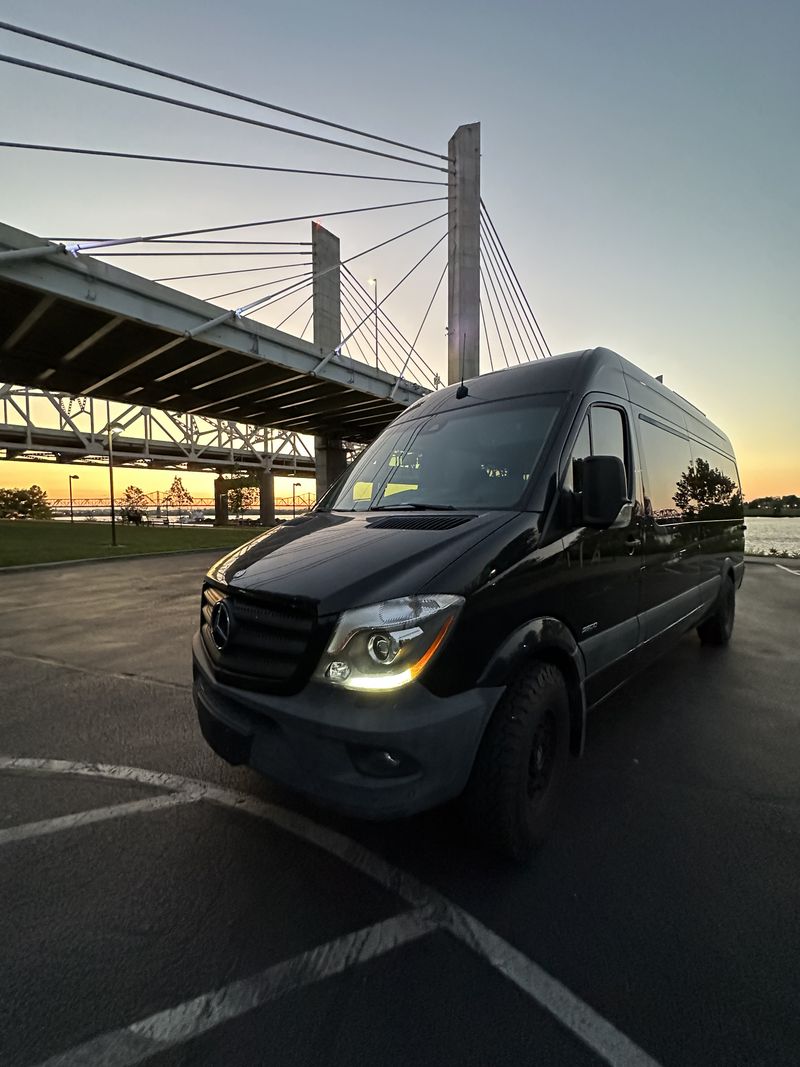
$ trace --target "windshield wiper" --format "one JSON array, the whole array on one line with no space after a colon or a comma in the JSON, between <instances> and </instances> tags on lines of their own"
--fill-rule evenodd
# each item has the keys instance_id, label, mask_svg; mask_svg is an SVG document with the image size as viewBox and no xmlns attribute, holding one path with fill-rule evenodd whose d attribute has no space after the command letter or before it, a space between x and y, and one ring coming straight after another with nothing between
<instances>
[{"instance_id":1,"label":"windshield wiper","mask_svg":"<svg viewBox=\"0 0 800 1067\"><path fill-rule=\"evenodd\" d=\"M390 510L456 510L455 506L446 504L442 504L419 502L410 502L400 503L377 505L368 509L369 511Z\"/></svg>"}]
</instances>

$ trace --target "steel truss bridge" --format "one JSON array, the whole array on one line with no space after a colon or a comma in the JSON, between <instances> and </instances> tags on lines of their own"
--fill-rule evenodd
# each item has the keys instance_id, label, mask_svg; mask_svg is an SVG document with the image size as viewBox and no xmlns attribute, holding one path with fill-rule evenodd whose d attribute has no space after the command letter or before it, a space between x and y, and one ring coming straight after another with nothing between
<instances>
[{"instance_id":1,"label":"steel truss bridge","mask_svg":"<svg viewBox=\"0 0 800 1067\"><path fill-rule=\"evenodd\" d=\"M297 433L132 404L114 413L114 422L122 428L113 437L114 466L217 472L236 470L271 471L277 475L314 477L315 467L313 443ZM108 461L109 404L105 401L27 386L0 384L0 459L94 464Z\"/></svg>"}]
</instances>

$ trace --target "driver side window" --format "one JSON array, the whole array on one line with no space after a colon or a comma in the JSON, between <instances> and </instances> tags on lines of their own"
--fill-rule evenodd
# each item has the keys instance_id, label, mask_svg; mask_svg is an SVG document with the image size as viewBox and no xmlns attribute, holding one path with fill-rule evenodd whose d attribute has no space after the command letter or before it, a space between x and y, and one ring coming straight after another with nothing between
<instances>
[{"instance_id":1,"label":"driver side window","mask_svg":"<svg viewBox=\"0 0 800 1067\"><path fill-rule=\"evenodd\" d=\"M565 504L565 519L570 526L579 520L579 505L577 499L582 490L583 461L589 456L607 455L616 456L622 460L630 485L630 471L626 443L627 437L625 413L619 408L596 404L591 407L584 417L564 474L563 485Z\"/></svg>"}]
</instances>

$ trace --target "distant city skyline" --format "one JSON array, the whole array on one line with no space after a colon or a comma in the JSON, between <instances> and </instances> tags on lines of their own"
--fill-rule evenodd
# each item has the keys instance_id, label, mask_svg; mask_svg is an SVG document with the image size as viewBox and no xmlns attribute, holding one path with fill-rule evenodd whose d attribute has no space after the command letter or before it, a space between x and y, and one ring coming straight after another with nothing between
<instances>
[{"instance_id":1,"label":"distant city skyline","mask_svg":"<svg viewBox=\"0 0 800 1067\"><path fill-rule=\"evenodd\" d=\"M5 0L4 19L439 152L460 123L482 121L484 195L553 352L604 345L620 352L693 401L729 433L737 451L745 498L800 492L800 303L796 294L800 265L800 77L795 52L800 33L800 6L775 0L759 5L714 0L645 6L639 0L511 2L492 8L465 0L386 7L353 0L330 6L301 0L289 5L237 0L226 7L223 34L218 6L178 0L168 5L100 0L74 2ZM312 212L338 233L348 254L424 217L435 205L327 220L324 212L361 204L424 197L426 187L49 155L0 147L4 221L42 235L82 237L142 233ZM402 166L327 147L0 65L4 140L373 173L401 173ZM3 52L214 105L213 96L0 32ZM414 336L444 259L433 257L385 306L407 335ZM432 229L396 253L391 248L358 261L359 280L376 277L385 293L437 235ZM0 485L40 483L51 496L66 496L67 468L2 462ZM444 378L446 303L440 292L418 346ZM114 260L151 277L199 272L198 260ZM175 283L204 297L229 287L209 279ZM212 476L182 474L191 493L210 497ZM129 481L147 491L169 477L136 470ZM100 486L107 472L75 467L82 485ZM307 223L280 231L284 239L308 240ZM231 256L222 270L254 263ZM254 114L244 103L229 109Z\"/></svg>"}]
</instances>

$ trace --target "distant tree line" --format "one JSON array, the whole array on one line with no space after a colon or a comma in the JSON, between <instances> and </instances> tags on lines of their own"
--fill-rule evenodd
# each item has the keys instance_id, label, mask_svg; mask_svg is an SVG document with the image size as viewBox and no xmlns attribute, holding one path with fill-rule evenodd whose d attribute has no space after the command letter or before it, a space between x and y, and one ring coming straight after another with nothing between
<instances>
[{"instance_id":1,"label":"distant tree line","mask_svg":"<svg viewBox=\"0 0 800 1067\"><path fill-rule=\"evenodd\" d=\"M792 515L800 515L800 497L796 494L789 494L782 496L768 496L757 498L745 503L745 511L750 514L768 514L773 516Z\"/></svg>"}]
</instances>

